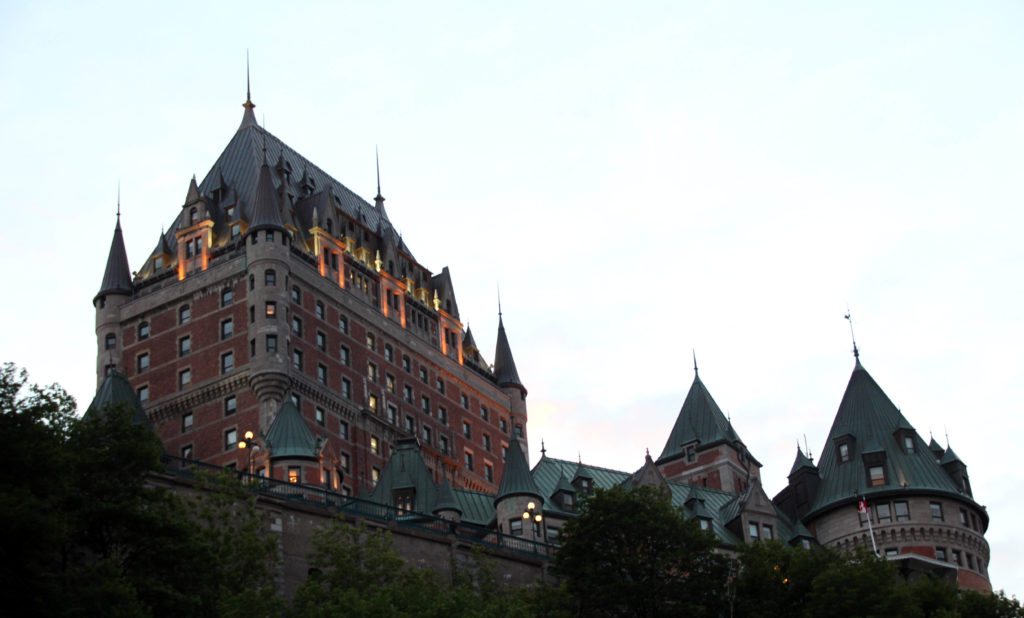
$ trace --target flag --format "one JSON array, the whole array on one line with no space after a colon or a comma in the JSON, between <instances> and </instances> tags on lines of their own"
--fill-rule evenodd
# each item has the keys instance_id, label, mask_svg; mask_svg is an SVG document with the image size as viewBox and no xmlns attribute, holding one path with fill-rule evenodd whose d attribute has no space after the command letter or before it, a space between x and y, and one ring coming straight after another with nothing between
<instances>
[{"instance_id":1,"label":"flag","mask_svg":"<svg viewBox=\"0 0 1024 618\"><path fill-rule=\"evenodd\" d=\"M861 498L858 502L858 512L862 514L866 514L868 510L868 505L865 498Z\"/></svg>"}]
</instances>

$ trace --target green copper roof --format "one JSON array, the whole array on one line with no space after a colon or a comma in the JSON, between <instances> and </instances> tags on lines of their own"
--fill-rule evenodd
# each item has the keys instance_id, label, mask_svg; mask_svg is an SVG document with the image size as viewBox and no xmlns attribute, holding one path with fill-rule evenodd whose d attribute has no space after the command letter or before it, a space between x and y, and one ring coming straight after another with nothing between
<instances>
[{"instance_id":1,"label":"green copper roof","mask_svg":"<svg viewBox=\"0 0 1024 618\"><path fill-rule=\"evenodd\" d=\"M494 375L498 385L502 387L509 386L516 386L526 391L519 377L506 334L501 316L499 315L498 333L494 365Z\"/></svg>"},{"instance_id":2,"label":"green copper roof","mask_svg":"<svg viewBox=\"0 0 1024 618\"><path fill-rule=\"evenodd\" d=\"M807 467L816 469L816 468L812 461L806 456L798 444L797 454L794 462L789 474L790 477L794 475L800 469Z\"/></svg>"},{"instance_id":3,"label":"green copper roof","mask_svg":"<svg viewBox=\"0 0 1024 618\"><path fill-rule=\"evenodd\" d=\"M495 499L495 503L506 497L517 495L531 495L543 499L543 495L535 484L521 447L517 438L513 437L508 447L503 474L498 493Z\"/></svg>"},{"instance_id":4,"label":"green copper roof","mask_svg":"<svg viewBox=\"0 0 1024 618\"><path fill-rule=\"evenodd\" d=\"M88 417L103 413L112 406L125 405L132 413L132 423L143 427L152 428L152 424L143 409L135 390L124 375L117 371L111 371L104 379L97 391L84 416Z\"/></svg>"},{"instance_id":5,"label":"green copper roof","mask_svg":"<svg viewBox=\"0 0 1024 618\"><path fill-rule=\"evenodd\" d=\"M681 408L674 426L657 463L662 463L684 454L683 446L695 442L704 446L725 441L730 442L741 441L725 416L700 379L695 371L694 380Z\"/></svg>"},{"instance_id":6,"label":"green copper roof","mask_svg":"<svg viewBox=\"0 0 1024 618\"><path fill-rule=\"evenodd\" d=\"M560 474L559 478L552 492L549 497L552 497L559 492L567 492L574 495L576 491L566 478L564 474Z\"/></svg>"},{"instance_id":7,"label":"green copper roof","mask_svg":"<svg viewBox=\"0 0 1024 618\"><path fill-rule=\"evenodd\" d=\"M953 450L951 446L946 448L944 453L940 461L940 465L944 466L950 463L957 462L963 463Z\"/></svg>"},{"instance_id":8,"label":"green copper roof","mask_svg":"<svg viewBox=\"0 0 1024 618\"><path fill-rule=\"evenodd\" d=\"M383 504L394 505L394 490L415 489L415 496L413 510L420 513L432 513L437 509L438 491L431 474L422 458L417 440L413 438L402 438L397 441L390 457L381 474L379 481L369 494L368 499Z\"/></svg>"},{"instance_id":9,"label":"green copper roof","mask_svg":"<svg viewBox=\"0 0 1024 618\"><path fill-rule=\"evenodd\" d=\"M462 515L461 520L465 522L486 526L491 525L495 519L494 495L458 489L453 492Z\"/></svg>"},{"instance_id":10,"label":"green copper roof","mask_svg":"<svg viewBox=\"0 0 1024 618\"><path fill-rule=\"evenodd\" d=\"M289 398L280 408L266 435L266 443L269 449L272 460L283 458L300 458L315 459L317 455L317 439L304 420L296 406Z\"/></svg>"},{"instance_id":11,"label":"green copper roof","mask_svg":"<svg viewBox=\"0 0 1024 618\"><path fill-rule=\"evenodd\" d=\"M960 491L948 474L935 460L935 456L904 417L858 360L847 386L819 461L820 484L808 517L847 503L852 504L858 496L898 491L902 492L913 491L950 495L973 503L972 499ZM868 487L865 454L871 461L884 460L885 481L883 485ZM847 437L852 438L849 442L849 460L841 463L837 454L839 442ZM907 453L897 439L897 433L903 431L913 438L914 450Z\"/></svg>"},{"instance_id":12,"label":"green copper roof","mask_svg":"<svg viewBox=\"0 0 1024 618\"><path fill-rule=\"evenodd\" d=\"M461 513L462 510L458 503L446 478L443 478L439 489L438 489L436 502L432 510L435 513L446 510L451 511L457 511Z\"/></svg>"},{"instance_id":13,"label":"green copper roof","mask_svg":"<svg viewBox=\"0 0 1024 618\"><path fill-rule=\"evenodd\" d=\"M120 224L120 210L118 215L105 269L99 292L96 297L107 294L121 294L130 295L133 289L131 274Z\"/></svg>"}]
</instances>

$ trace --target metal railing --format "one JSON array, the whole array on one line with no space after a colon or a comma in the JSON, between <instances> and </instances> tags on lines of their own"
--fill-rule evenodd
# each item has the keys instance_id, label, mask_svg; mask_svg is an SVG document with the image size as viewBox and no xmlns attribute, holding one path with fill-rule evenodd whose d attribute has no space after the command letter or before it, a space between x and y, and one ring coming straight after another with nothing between
<instances>
[{"instance_id":1,"label":"metal railing","mask_svg":"<svg viewBox=\"0 0 1024 618\"><path fill-rule=\"evenodd\" d=\"M453 535L460 541L481 545L485 547L512 551L546 559L552 556L553 547L548 544L501 533L486 526L465 522L455 522L429 514L403 510L395 507L352 496L347 496L323 487L288 482L235 470L197 461L165 454L161 457L167 473L186 478L195 478L204 474L219 474L230 473L244 487L259 494L326 509L353 517L360 517L383 523L393 522L398 526L420 530L442 535Z\"/></svg>"}]
</instances>

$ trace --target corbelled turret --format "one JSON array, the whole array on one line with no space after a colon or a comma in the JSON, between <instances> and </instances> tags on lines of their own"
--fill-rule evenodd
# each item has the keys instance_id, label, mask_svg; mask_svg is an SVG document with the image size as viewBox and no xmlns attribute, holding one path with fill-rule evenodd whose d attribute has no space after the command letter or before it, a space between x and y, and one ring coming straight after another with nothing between
<instances>
[{"instance_id":1,"label":"corbelled turret","mask_svg":"<svg viewBox=\"0 0 1024 618\"><path fill-rule=\"evenodd\" d=\"M526 397L527 391L519 376L505 330L499 304L499 321L494 366L494 377L499 386L510 398L510 409L513 427L513 435L518 441L523 450L523 454L528 457L528 441L526 429L527 419Z\"/></svg>"}]
</instances>

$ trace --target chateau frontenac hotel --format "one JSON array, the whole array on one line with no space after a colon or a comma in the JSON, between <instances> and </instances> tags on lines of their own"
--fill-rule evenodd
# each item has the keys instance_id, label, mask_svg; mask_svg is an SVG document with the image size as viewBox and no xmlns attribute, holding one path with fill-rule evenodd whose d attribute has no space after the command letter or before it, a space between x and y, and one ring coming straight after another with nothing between
<instances>
[{"instance_id":1,"label":"chateau frontenac hotel","mask_svg":"<svg viewBox=\"0 0 1024 618\"><path fill-rule=\"evenodd\" d=\"M388 217L380 186L371 204L259 126L248 96L241 123L203 180L191 179L181 205L169 205L167 231L155 234L155 248L132 272L118 219L100 288L95 297L98 391L90 411L111 403L125 403L160 435L169 459L230 468L271 485L315 490L331 504L374 504L410 524L439 521L556 551L560 529L596 487L655 485L717 538L723 551L761 540L849 549L864 545L889 558L907 577L928 573L976 590L989 590L988 512L974 498L966 466L950 448L923 439L857 359L817 463L798 448L786 487L772 499L762 489L759 463L696 373L660 456L646 458L633 473L543 455L529 468L527 394L500 317L491 365L460 317L453 276L446 267L435 273L419 262Z\"/></svg>"}]
</instances>

